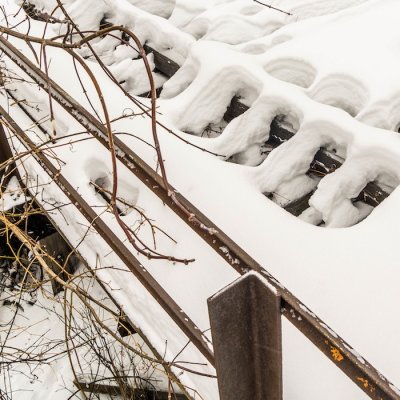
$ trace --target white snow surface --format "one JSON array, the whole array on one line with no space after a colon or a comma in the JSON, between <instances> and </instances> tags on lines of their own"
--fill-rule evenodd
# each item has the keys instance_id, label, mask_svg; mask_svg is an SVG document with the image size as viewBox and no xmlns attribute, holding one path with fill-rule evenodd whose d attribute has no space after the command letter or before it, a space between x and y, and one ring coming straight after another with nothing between
<instances>
[{"instance_id":1,"label":"white snow surface","mask_svg":"<svg viewBox=\"0 0 400 400\"><path fill-rule=\"evenodd\" d=\"M400 66L399 25L396 19L400 12L399 0L279 0L272 5L287 11L289 15L260 6L249 0L210 0L206 1L178 0L174 2L136 0L94 1L68 0L63 3L82 29L97 29L104 14L113 23L126 25L142 39L183 66L165 85L159 103L159 120L190 142L224 156L218 157L200 151L178 140L162 128L158 130L166 166L171 183L349 343L396 386L400 386L400 343L400 315L395 308L400 299L398 287L399 278L400 192L396 187L400 179L400 114L398 70ZM195 262L186 266L140 259L148 271L156 278L202 331L209 327L206 300L239 276L219 258L136 179L119 165L120 195L141 208L176 240L176 244L160 236L157 243L162 251L179 257L196 258ZM284 320L284 399L365 399L365 395L358 389L294 328ZM185 343L185 338L135 279L127 280L125 273L99 271L101 278L110 282L126 312L143 330L161 353L168 338L167 359L171 359ZM69 144L52 150L66 163L60 170L90 203L100 207L98 213L123 237L103 202L89 186L89 180L111 177L111 162L108 154L94 139L70 145L70 139L60 137L58 143ZM144 74L131 49L120 48L112 38L97 40L95 47L118 79L126 81L125 89L137 95L145 86L129 73ZM90 110L74 71L71 59L62 51L49 48L50 76ZM341 168L319 180L312 179L305 174L319 147L334 148L345 161ZM106 95L110 115L114 118L135 107L106 77L95 62L88 60ZM260 154L261 145L268 139L270 121L281 114L298 133L264 158ZM200 137L208 124L219 124L234 94L239 95L249 110L229 123L219 136L211 139ZM389 198L373 210L351 202L370 181L377 181L392 192ZM103 265L123 265L97 236L91 234L79 249L91 263L99 257ZM268 192L292 201L313 189L310 207L301 219L295 218L262 194ZM129 132L151 143L151 124L148 118L138 116L113 122L114 132ZM72 207L64 207L64 216L54 217L73 243L78 243L86 228ZM184 373L181 381L198 390L204 399L218 399L216 381ZM153 149L132 136L119 136L155 169L156 161ZM26 84L15 84L17 96L38 102L46 114L46 93ZM59 136L82 130L60 107L56 111ZM40 169L31 159L25 158L25 167L34 182ZM14 105L9 111L24 128L31 124ZM48 199L65 200L58 189L49 184L45 194ZM18 8L12 0L2 0L10 21ZM51 13L56 3L52 0L34 0L36 4ZM205 361L192 347L182 355L191 361ZM30 34L42 36L43 24L32 21ZM29 57L33 58L24 41L9 39ZM234 154L246 165L236 165L223 161ZM55 24L46 33L50 37L63 30ZM133 211L123 219L133 225L137 217ZM2 59L7 67L22 74L10 60ZM83 77L90 96L94 94L89 81ZM18 30L26 32L27 24L20 24ZM314 226L322 221L330 229Z\"/></svg>"}]
</instances>

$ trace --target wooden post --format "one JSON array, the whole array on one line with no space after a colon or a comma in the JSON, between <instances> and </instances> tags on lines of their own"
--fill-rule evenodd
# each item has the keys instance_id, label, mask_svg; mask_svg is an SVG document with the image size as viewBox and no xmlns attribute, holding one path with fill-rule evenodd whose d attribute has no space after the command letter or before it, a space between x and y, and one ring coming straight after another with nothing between
<instances>
[{"instance_id":1,"label":"wooden post","mask_svg":"<svg viewBox=\"0 0 400 400\"><path fill-rule=\"evenodd\" d=\"M237 281L209 299L208 303L220 397L221 400L282 400L282 343L280 297L274 288L258 273L249 272Z\"/></svg>"}]
</instances>

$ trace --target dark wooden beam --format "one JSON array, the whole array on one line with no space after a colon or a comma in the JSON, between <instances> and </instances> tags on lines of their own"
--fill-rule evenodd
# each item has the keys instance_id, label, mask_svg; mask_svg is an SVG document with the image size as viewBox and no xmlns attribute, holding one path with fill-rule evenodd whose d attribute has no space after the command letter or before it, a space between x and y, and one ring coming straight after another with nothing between
<instances>
[{"instance_id":1,"label":"dark wooden beam","mask_svg":"<svg viewBox=\"0 0 400 400\"><path fill-rule=\"evenodd\" d=\"M126 315L121 309L120 311L120 315L118 319L118 323L117 330L121 337L126 337L130 335L138 333L136 331L136 330Z\"/></svg>"},{"instance_id":2,"label":"dark wooden beam","mask_svg":"<svg viewBox=\"0 0 400 400\"><path fill-rule=\"evenodd\" d=\"M57 231L52 234L40 240L39 242L41 246L46 253L43 258L51 270L60 278L67 283L71 276L75 271L79 261L74 252L75 252L61 235ZM56 295L64 290L64 286L53 278L52 277L51 282L53 294Z\"/></svg>"},{"instance_id":3,"label":"dark wooden beam","mask_svg":"<svg viewBox=\"0 0 400 400\"><path fill-rule=\"evenodd\" d=\"M157 391L146 389L140 389L134 388L127 386L124 393L122 393L121 388L115 385L111 385L96 383L88 383L80 381L74 381L75 386L88 393L99 394L105 394L111 396L120 396L123 394L128 397L124 398L143 400L186 400L189 398L182 394L176 394L172 393L170 398L169 393L161 391Z\"/></svg>"},{"instance_id":4,"label":"dark wooden beam","mask_svg":"<svg viewBox=\"0 0 400 400\"><path fill-rule=\"evenodd\" d=\"M232 100L225 113L223 119L227 122L229 122L235 118L239 116L245 112L250 108L239 101L241 100L236 95Z\"/></svg>"},{"instance_id":5,"label":"dark wooden beam","mask_svg":"<svg viewBox=\"0 0 400 400\"><path fill-rule=\"evenodd\" d=\"M178 64L162 54L156 50L146 45L144 45L145 52L148 54L153 52L154 58L155 68L156 68L155 72L159 72L168 77L169 78L173 76L178 70L180 68L179 64Z\"/></svg>"},{"instance_id":6,"label":"dark wooden beam","mask_svg":"<svg viewBox=\"0 0 400 400\"><path fill-rule=\"evenodd\" d=\"M291 202L284 206L284 209L296 217L301 215L303 211L305 211L308 207L309 209L309 200L314 192L311 192L303 196L298 199Z\"/></svg>"}]
</instances>

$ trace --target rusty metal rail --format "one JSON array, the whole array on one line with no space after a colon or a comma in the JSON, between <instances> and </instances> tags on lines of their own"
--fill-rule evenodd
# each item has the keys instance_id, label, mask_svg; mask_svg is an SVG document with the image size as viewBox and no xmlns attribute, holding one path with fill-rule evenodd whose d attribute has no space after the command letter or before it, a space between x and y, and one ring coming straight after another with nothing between
<instances>
[{"instance_id":1,"label":"rusty metal rail","mask_svg":"<svg viewBox=\"0 0 400 400\"><path fill-rule=\"evenodd\" d=\"M199 226L193 224L168 196L164 188L161 177L119 139L115 138L118 159L169 207L208 243L223 259L241 275L249 271L256 271L263 275L271 285L277 289L281 297L281 312L291 322L344 372L357 386L373 399L380 400L384 399L399 400L400 398L394 386L377 371L373 366L363 359L341 338L313 313L299 300L203 214L185 198L177 193L178 200L188 209L206 226L212 228L214 234L210 234ZM0 49L20 68L40 86L44 88L50 87L51 96L106 147L108 146L107 136L103 125L28 59L4 38L0 36ZM159 286L157 282L152 282L147 288L153 296L175 316L175 306L159 296L158 291L154 288ZM114 250L119 254L124 250L114 241L112 232L107 232L107 227L99 221L99 233L105 237L109 235ZM194 339L194 343L212 363L214 357L198 335ZM184 331L191 336L191 325L178 316L178 321ZM84 210L89 220L96 220L93 210ZM135 262L133 268L143 280L141 266ZM132 261L124 253L121 259L132 266ZM73 190L68 182L64 183Z\"/></svg>"}]
</instances>

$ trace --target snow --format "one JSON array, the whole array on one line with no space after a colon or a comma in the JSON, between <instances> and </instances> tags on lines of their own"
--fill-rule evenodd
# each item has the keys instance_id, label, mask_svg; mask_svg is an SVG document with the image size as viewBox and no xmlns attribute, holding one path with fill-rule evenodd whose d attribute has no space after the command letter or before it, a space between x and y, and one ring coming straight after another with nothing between
<instances>
[{"instance_id":1,"label":"snow","mask_svg":"<svg viewBox=\"0 0 400 400\"><path fill-rule=\"evenodd\" d=\"M186 140L225 157L216 157L189 147L159 127L160 140L169 177L174 186L322 319L395 384L399 386L399 359L392 356L399 351L400 317L394 308L400 299L398 288L399 191L395 189L400 179L398 75L400 56L397 40L400 5L396 0L280 0L272 3L293 15L268 9L248 1L211 0L207 1L146 2L142 0L93 2L68 0L66 7L82 29L95 29L104 15L112 22L130 27L140 38L180 63L183 67L165 84L159 104L159 120ZM202 331L209 328L206 299L236 279L239 275L216 255L123 167L118 165L120 195L140 208L161 227L172 235L177 244L161 235L157 237L157 249L171 255L197 259L194 263L185 266L139 259ZM285 399L362 399L366 396L355 387L290 325L284 322L284 377ZM51 150L63 161L62 172L122 239L123 236L102 200L89 185L89 181L111 176L110 156L94 139L72 144L65 134L83 130L60 107L56 111L60 147ZM115 291L116 296L134 322L138 324L161 353L168 339L167 359L172 359L187 340L139 284L125 272L100 269L98 273ZM125 80L125 89L137 94L147 88L137 81L144 71L133 49L118 44L114 39L97 39L96 48L119 80ZM59 50L47 49L51 76L91 111L73 72L71 60ZM345 162L341 168L317 180L305 175L319 147L335 148ZM277 115L285 115L287 123L297 131L294 137L263 158L258 150L268 138L270 121ZM98 66L89 60L107 98L111 118L117 118L127 110L139 111L105 76ZM102 267L114 266L123 269L120 261L96 235L91 233L79 249L93 265L100 259ZM216 138L201 138L208 124L219 124L231 100L237 94L250 109L229 123ZM53 217L74 244L78 243L88 226L72 207L65 207L62 214ZM370 181L377 181L394 192L375 209L351 202ZM298 219L288 214L278 205L266 198L262 193L274 193L275 198L293 200L315 189L308 210ZM115 132L129 132L148 142L151 137L150 120L143 115L113 122ZM197 389L206 400L218 398L215 381L183 373L182 382ZM118 135L155 169L157 163L153 149L133 136ZM40 103L40 110L47 108L46 93L26 84L15 84L16 96ZM33 184L37 174L42 184L47 180L32 159L25 159ZM44 198L67 202L55 185L47 185ZM9 110L23 127L33 127L14 106ZM187 360L205 361L192 347L183 354ZM41 35L43 25L32 20L31 34ZM134 227L138 217L133 210L123 219ZM35 2L50 11L54 6L53 0ZM2 0L12 19L13 1ZM90 82L81 74L89 95L94 98ZM232 155L245 165L223 162ZM22 74L10 61L3 59L7 67ZM48 36L58 34L60 27L54 24ZM27 49L24 43L10 38L19 48ZM143 231L144 240L151 241L150 233ZM314 226L322 222L330 229ZM44 136L35 130L31 137Z\"/></svg>"},{"instance_id":2,"label":"snow","mask_svg":"<svg viewBox=\"0 0 400 400\"><path fill-rule=\"evenodd\" d=\"M17 206L25 203L31 199L27 196L26 196L19 183L17 177L13 176L8 183L5 191L1 195L1 208L3 211L7 211Z\"/></svg>"}]
</instances>

